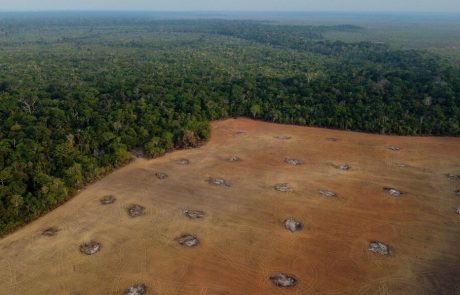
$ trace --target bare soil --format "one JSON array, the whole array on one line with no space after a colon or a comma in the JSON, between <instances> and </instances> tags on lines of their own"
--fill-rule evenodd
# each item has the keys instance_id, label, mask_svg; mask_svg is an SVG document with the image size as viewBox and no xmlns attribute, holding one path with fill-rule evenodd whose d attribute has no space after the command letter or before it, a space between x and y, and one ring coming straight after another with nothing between
<instances>
[{"instance_id":1,"label":"bare soil","mask_svg":"<svg viewBox=\"0 0 460 295\"><path fill-rule=\"evenodd\" d=\"M0 240L0 295L75 294L123 294L128 287L141 282L148 288L148 294L222 295L315 294L328 295L351 294L460 294L460 215L456 213L460 200L453 192L460 189L458 180L449 180L446 174L460 175L460 138L382 136L351 132L273 124L243 119L231 119L214 122L210 141L200 148L176 151L154 160L140 158L89 186L65 204L39 219ZM104 248L94 256L81 255L79 246L89 241L98 241ZM284 220L291 216L307 225L309 229L291 233L282 226ZM190 248L179 244L176 238L188 232L199 238L199 246ZM391 255L381 255L367 250L372 241L379 241L391 247ZM197 222L184 216L183 208L199 209L207 214ZM141 218L131 218L126 210L132 204L141 204L145 209ZM232 185L225 188L208 184L206 180L217 175ZM272 188L277 183L289 183L295 190L290 193L281 193ZM96 205L104 195L115 195L118 201L109 206ZM394 187L403 192L405 197L394 198L385 194L384 187ZM301 166L293 167L283 162L286 156L306 160ZM42 236L43 229L58 225L59 233L51 238ZM338 193L338 198L319 197L318 187ZM332 163L349 163L353 168L345 172L337 169ZM229 162L225 155L236 154L245 161ZM154 176L159 170L172 176L160 181ZM190 159L189 165L177 165L177 159ZM290 277L295 279L295 285L289 288L280 286L290 282ZM402 148L396 152L385 149L392 144ZM405 163L410 165L402 169L393 163ZM276 139L277 135L286 135L290 140ZM336 142L324 139L339 138Z\"/></svg>"}]
</instances>

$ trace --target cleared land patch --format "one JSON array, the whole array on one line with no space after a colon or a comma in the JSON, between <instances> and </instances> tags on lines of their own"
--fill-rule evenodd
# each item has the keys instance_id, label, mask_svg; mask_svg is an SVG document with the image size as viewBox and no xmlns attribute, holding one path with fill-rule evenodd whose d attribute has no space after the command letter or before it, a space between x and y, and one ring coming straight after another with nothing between
<instances>
[{"instance_id":1,"label":"cleared land patch","mask_svg":"<svg viewBox=\"0 0 460 295\"><path fill-rule=\"evenodd\" d=\"M214 122L211 140L201 148L176 151L154 160L140 158L88 187L70 201L36 221L0 240L0 294L36 295L41 294L204 294L208 295L289 294L377 294L382 289L388 294L454 294L460 290L460 215L456 213L460 200L456 194L460 183L455 176L460 175L460 138L395 137L273 124L243 119ZM293 234L283 223L290 217L295 218L288 225L297 230L296 221L307 227ZM92 241L100 244L88 247L89 252L101 250L93 255L82 254L79 246ZM288 156L306 160L300 165L291 168L284 160ZM273 186L285 183L294 190L290 193L280 193ZM392 197L384 189L393 187L403 193L402 197ZM117 200L106 207L99 200L110 194ZM53 237L43 236L44 230L54 227L59 230ZM336 168L343 162L354 166L346 172ZM244 160L229 163L228 155L239 155ZM160 181L155 174L160 171L171 176ZM401 169L393 163L410 163L408 167ZM289 135L292 140L279 140L278 135ZM393 145L402 148L396 152L385 148ZM325 138L340 138L335 143Z\"/></svg>"}]
</instances>

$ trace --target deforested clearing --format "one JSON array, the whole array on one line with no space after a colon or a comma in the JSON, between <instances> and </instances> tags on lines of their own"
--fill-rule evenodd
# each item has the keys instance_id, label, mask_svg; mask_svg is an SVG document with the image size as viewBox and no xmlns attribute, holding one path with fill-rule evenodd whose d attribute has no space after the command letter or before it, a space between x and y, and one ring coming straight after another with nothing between
<instances>
[{"instance_id":1,"label":"deforested clearing","mask_svg":"<svg viewBox=\"0 0 460 295\"><path fill-rule=\"evenodd\" d=\"M459 189L457 181L448 180L447 174L460 175L460 138L436 137L393 137L323 129L271 124L247 119L230 119L212 123L213 129L209 142L199 148L175 151L153 160L140 158L89 186L68 202L39 219L0 240L0 294L125 294L129 286L141 285L148 294L233 294L381 294L455 294L460 285L460 216L455 213L460 204L455 192ZM304 230L293 233L281 225L290 216L306 225ZM95 255L82 255L80 246L92 240L103 246ZM382 196L382 189L392 186L405 193L401 198ZM378 255L372 251L378 249L374 241L381 241L392 248L390 255ZM134 204L141 204L145 211L140 218L133 218L126 212ZM196 247L187 247L179 242L186 233L200 240ZM307 160L293 169L284 162L286 155ZM287 183L295 190L285 194L272 189L276 183ZM98 205L100 198L110 194L116 196L116 202L107 206ZM206 182L212 177L219 177L232 185L225 188ZM185 217L184 207L191 212L205 213L204 218L196 220ZM345 173L330 163L352 163L354 167ZM337 193L337 198L318 197L318 188ZM42 234L45 230L54 227L59 230L52 238ZM229 163L227 155L235 154L245 160ZM158 181L155 175L158 171L171 176ZM392 145L403 147L397 152L383 148ZM288 134L294 140L279 140L280 135ZM402 170L393 163L411 163ZM189 165L178 165L178 159L187 159ZM324 138L341 138L333 144Z\"/></svg>"}]
</instances>

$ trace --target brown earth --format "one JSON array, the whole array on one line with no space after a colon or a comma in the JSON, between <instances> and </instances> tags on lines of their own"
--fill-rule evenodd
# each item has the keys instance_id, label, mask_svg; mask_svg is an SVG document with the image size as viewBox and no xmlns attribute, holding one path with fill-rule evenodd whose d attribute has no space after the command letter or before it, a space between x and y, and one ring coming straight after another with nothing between
<instances>
[{"instance_id":1,"label":"brown earth","mask_svg":"<svg viewBox=\"0 0 460 295\"><path fill-rule=\"evenodd\" d=\"M272 124L242 119L213 122L213 132L210 142L198 149L177 151L155 160L140 159L91 185L67 203L31 224L0 240L0 294L17 295L36 294L122 294L125 289L136 283L146 283L149 294L248 295L265 294L460 294L460 215L454 213L460 199L453 191L460 188L460 181L447 180L446 173L460 174L460 138L397 137ZM275 286L269 278L280 272L292 274L299 280L295 288L283 289ZM367 251L368 243L375 240L391 245L391 255L383 256ZM102 244L101 251L91 256L82 255L79 249L81 244L93 240ZM197 247L185 247L174 240L184 234L196 236L199 240ZM303 230L292 233L284 228L283 221L290 217L302 222ZM127 208L134 203L145 207L145 214L135 218L128 217ZM203 218L192 220L184 216L183 209L203 210L205 214ZM290 193L277 192L273 186L278 183L287 183L295 190ZM401 197L393 197L384 192L383 187L393 187L404 192ZM112 194L118 201L109 205L100 205L100 198ZM228 186L211 185L208 178L224 178ZM55 236L44 236L41 231L51 227L60 228ZM323 197L317 189L329 190L337 193L337 197ZM299 159L302 163L299 167L286 164L285 158ZM352 168L347 171L338 170L335 165L348 162ZM161 180L154 176L159 171L167 173L169 178ZM401 146L401 151L390 151L386 147L392 145ZM190 165L178 165L179 159L190 159ZM242 159L236 162L227 161L234 154ZM410 167L399 167L397 163L406 163ZM338 141L329 141L327 137L336 137ZM278 136L290 136L283 140Z\"/></svg>"}]
</instances>

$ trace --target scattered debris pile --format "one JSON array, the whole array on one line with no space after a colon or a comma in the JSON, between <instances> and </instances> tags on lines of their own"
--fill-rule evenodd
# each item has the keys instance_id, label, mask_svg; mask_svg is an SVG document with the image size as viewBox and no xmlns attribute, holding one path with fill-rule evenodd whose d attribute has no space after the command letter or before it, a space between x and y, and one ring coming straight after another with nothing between
<instances>
[{"instance_id":1,"label":"scattered debris pile","mask_svg":"<svg viewBox=\"0 0 460 295\"><path fill-rule=\"evenodd\" d=\"M116 198L112 195L106 195L108 196L104 196L101 200L100 198L100 203L103 205L113 204L116 200Z\"/></svg>"},{"instance_id":2,"label":"scattered debris pile","mask_svg":"<svg viewBox=\"0 0 460 295\"><path fill-rule=\"evenodd\" d=\"M398 167L401 168L405 168L409 167L409 165L404 163L396 162L397 163L393 163Z\"/></svg>"},{"instance_id":3,"label":"scattered debris pile","mask_svg":"<svg viewBox=\"0 0 460 295\"><path fill-rule=\"evenodd\" d=\"M56 227L50 227L42 231L42 235L49 237L55 236L59 231L60 230Z\"/></svg>"},{"instance_id":4,"label":"scattered debris pile","mask_svg":"<svg viewBox=\"0 0 460 295\"><path fill-rule=\"evenodd\" d=\"M187 209L184 209L183 211L184 215L191 219L199 219L204 217L205 213L203 211Z\"/></svg>"},{"instance_id":5,"label":"scattered debris pile","mask_svg":"<svg viewBox=\"0 0 460 295\"><path fill-rule=\"evenodd\" d=\"M301 222L298 221L293 218L287 218L283 223L284 227L288 230L292 232L294 232L302 230L303 226Z\"/></svg>"},{"instance_id":6,"label":"scattered debris pile","mask_svg":"<svg viewBox=\"0 0 460 295\"><path fill-rule=\"evenodd\" d=\"M156 172L155 175L158 179L162 180L167 178L169 176L165 173L161 172Z\"/></svg>"},{"instance_id":7,"label":"scattered debris pile","mask_svg":"<svg viewBox=\"0 0 460 295\"><path fill-rule=\"evenodd\" d=\"M460 215L460 207L458 207L456 211L456 213Z\"/></svg>"},{"instance_id":8,"label":"scattered debris pile","mask_svg":"<svg viewBox=\"0 0 460 295\"><path fill-rule=\"evenodd\" d=\"M301 165L302 163L301 161L297 159L285 158L285 162L290 165L295 166Z\"/></svg>"},{"instance_id":9,"label":"scattered debris pile","mask_svg":"<svg viewBox=\"0 0 460 295\"><path fill-rule=\"evenodd\" d=\"M401 148L397 146L395 146L391 145L393 146L388 146L387 149L393 151L397 151L401 150Z\"/></svg>"},{"instance_id":10,"label":"scattered debris pile","mask_svg":"<svg viewBox=\"0 0 460 295\"><path fill-rule=\"evenodd\" d=\"M190 247L194 247L198 245L199 243L199 242L198 238L194 236L189 234L185 234L175 239L179 244L185 246Z\"/></svg>"},{"instance_id":11,"label":"scattered debris pile","mask_svg":"<svg viewBox=\"0 0 460 295\"><path fill-rule=\"evenodd\" d=\"M129 216L135 218L133 217L138 217L144 215L145 211L145 208L143 206L136 204L132 204L128 209L128 214Z\"/></svg>"},{"instance_id":12,"label":"scattered debris pile","mask_svg":"<svg viewBox=\"0 0 460 295\"><path fill-rule=\"evenodd\" d=\"M387 193L391 196L396 197L398 197L402 195L402 192L394 188L386 187L385 186L384 191Z\"/></svg>"},{"instance_id":13,"label":"scattered debris pile","mask_svg":"<svg viewBox=\"0 0 460 295\"><path fill-rule=\"evenodd\" d=\"M351 169L351 165L346 163L342 164L336 165L336 168L341 170L346 171Z\"/></svg>"},{"instance_id":14,"label":"scattered debris pile","mask_svg":"<svg viewBox=\"0 0 460 295\"><path fill-rule=\"evenodd\" d=\"M450 180L455 181L460 180L460 175L456 175L451 173L449 173L445 176Z\"/></svg>"},{"instance_id":15,"label":"scattered debris pile","mask_svg":"<svg viewBox=\"0 0 460 295\"><path fill-rule=\"evenodd\" d=\"M226 179L220 178L209 178L208 181L208 183L219 186L231 186L224 180Z\"/></svg>"},{"instance_id":16,"label":"scattered debris pile","mask_svg":"<svg viewBox=\"0 0 460 295\"><path fill-rule=\"evenodd\" d=\"M458 189L453 192L458 196L460 196L460 189Z\"/></svg>"},{"instance_id":17,"label":"scattered debris pile","mask_svg":"<svg viewBox=\"0 0 460 295\"><path fill-rule=\"evenodd\" d=\"M368 250L368 251L382 255L386 256L390 254L390 249L389 245L383 243L378 241L372 241L369 243Z\"/></svg>"},{"instance_id":18,"label":"scattered debris pile","mask_svg":"<svg viewBox=\"0 0 460 295\"><path fill-rule=\"evenodd\" d=\"M234 162L240 161L240 158L238 156L234 155L230 157L229 160L229 161Z\"/></svg>"},{"instance_id":19,"label":"scattered debris pile","mask_svg":"<svg viewBox=\"0 0 460 295\"><path fill-rule=\"evenodd\" d=\"M101 244L98 242L94 241L90 241L90 242L80 245L80 252L87 255L91 255L95 254L101 250Z\"/></svg>"},{"instance_id":20,"label":"scattered debris pile","mask_svg":"<svg viewBox=\"0 0 460 295\"><path fill-rule=\"evenodd\" d=\"M318 193L324 196L329 198L332 197L336 197L337 195L337 193L330 191L321 189L317 189Z\"/></svg>"},{"instance_id":21,"label":"scattered debris pile","mask_svg":"<svg viewBox=\"0 0 460 295\"><path fill-rule=\"evenodd\" d=\"M131 286L127 289L124 291L123 295L145 295L147 292L147 286L144 284L137 284L132 286Z\"/></svg>"},{"instance_id":22,"label":"scattered debris pile","mask_svg":"<svg viewBox=\"0 0 460 295\"><path fill-rule=\"evenodd\" d=\"M273 276L269 277L273 284L274 284L278 287L285 288L295 287L297 284L297 279L292 275L284 273L278 273Z\"/></svg>"},{"instance_id":23,"label":"scattered debris pile","mask_svg":"<svg viewBox=\"0 0 460 295\"><path fill-rule=\"evenodd\" d=\"M179 159L177 162L177 164L182 165L188 165L190 164L190 160L183 158L185 159Z\"/></svg>"},{"instance_id":24,"label":"scattered debris pile","mask_svg":"<svg viewBox=\"0 0 460 295\"><path fill-rule=\"evenodd\" d=\"M279 136L274 136L275 139L286 140L292 139L291 138L290 136L282 135L277 135Z\"/></svg>"},{"instance_id":25,"label":"scattered debris pile","mask_svg":"<svg viewBox=\"0 0 460 295\"><path fill-rule=\"evenodd\" d=\"M288 183L279 183L274 186L275 190L282 192L293 192L293 188L289 187Z\"/></svg>"},{"instance_id":26,"label":"scattered debris pile","mask_svg":"<svg viewBox=\"0 0 460 295\"><path fill-rule=\"evenodd\" d=\"M326 140L329 141L335 142L339 140L335 137L327 137Z\"/></svg>"}]
</instances>

